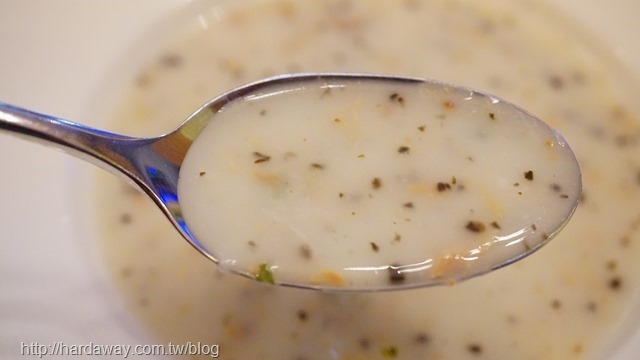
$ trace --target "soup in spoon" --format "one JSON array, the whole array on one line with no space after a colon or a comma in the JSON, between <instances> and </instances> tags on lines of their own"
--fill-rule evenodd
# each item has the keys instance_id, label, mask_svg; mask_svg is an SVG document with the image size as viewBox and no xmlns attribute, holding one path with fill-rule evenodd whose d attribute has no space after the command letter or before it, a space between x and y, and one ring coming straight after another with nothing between
<instances>
[{"instance_id":1,"label":"soup in spoon","mask_svg":"<svg viewBox=\"0 0 640 360\"><path fill-rule=\"evenodd\" d=\"M191 233L224 269L251 274L259 281L306 287L360 289L370 290L414 287L450 283L490 271L532 252L556 234L573 214L580 192L580 170L574 154L561 136L543 122L513 105L474 91L436 83L408 79L404 82L370 76L365 78L326 75L317 79L270 87L223 106L201 132L189 150L180 172L178 191L182 212Z\"/></svg>"}]
</instances>

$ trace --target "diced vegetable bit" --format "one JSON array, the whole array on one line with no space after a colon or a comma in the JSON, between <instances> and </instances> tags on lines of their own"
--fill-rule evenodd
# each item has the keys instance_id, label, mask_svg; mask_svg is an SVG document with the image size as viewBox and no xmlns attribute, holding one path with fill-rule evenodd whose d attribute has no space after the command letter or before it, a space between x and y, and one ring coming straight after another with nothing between
<instances>
[{"instance_id":1,"label":"diced vegetable bit","mask_svg":"<svg viewBox=\"0 0 640 360\"><path fill-rule=\"evenodd\" d=\"M532 181L534 178L534 174L532 170L529 170L524 173L524 178L530 181Z\"/></svg>"},{"instance_id":2,"label":"diced vegetable bit","mask_svg":"<svg viewBox=\"0 0 640 360\"><path fill-rule=\"evenodd\" d=\"M259 282L263 282L271 284L275 284L274 276L272 271L269 268L268 264L264 263L263 263L259 265L259 266L257 274L255 276L255 280Z\"/></svg>"},{"instance_id":3,"label":"diced vegetable bit","mask_svg":"<svg viewBox=\"0 0 640 360\"><path fill-rule=\"evenodd\" d=\"M433 279L451 279L466 274L469 268L469 263L459 257L459 256L447 254L443 254L434 258L433 265L430 274ZM449 284L453 285L456 281L451 280Z\"/></svg>"},{"instance_id":4,"label":"diced vegetable bit","mask_svg":"<svg viewBox=\"0 0 640 360\"><path fill-rule=\"evenodd\" d=\"M420 132L424 132L426 130L426 126L424 125L422 125L418 127L418 129Z\"/></svg>"},{"instance_id":5,"label":"diced vegetable bit","mask_svg":"<svg viewBox=\"0 0 640 360\"><path fill-rule=\"evenodd\" d=\"M257 159L253 162L256 163L256 164L266 162L270 160L272 158L269 156L256 151L254 151L253 154L253 156Z\"/></svg>"},{"instance_id":6,"label":"diced vegetable bit","mask_svg":"<svg viewBox=\"0 0 640 360\"><path fill-rule=\"evenodd\" d=\"M405 274L401 271L399 265L395 264L393 264L388 267L389 281L392 284L400 284L404 282L405 282L406 278Z\"/></svg>"},{"instance_id":7,"label":"diced vegetable bit","mask_svg":"<svg viewBox=\"0 0 640 360\"><path fill-rule=\"evenodd\" d=\"M407 146L400 146L398 149L398 153L403 154L408 154L410 152L410 148Z\"/></svg>"},{"instance_id":8,"label":"diced vegetable bit","mask_svg":"<svg viewBox=\"0 0 640 360\"><path fill-rule=\"evenodd\" d=\"M371 182L373 189L377 189L381 188L382 184L381 178L375 177Z\"/></svg>"},{"instance_id":9,"label":"diced vegetable bit","mask_svg":"<svg viewBox=\"0 0 640 360\"><path fill-rule=\"evenodd\" d=\"M390 345L390 346L383 347L380 351L382 356L385 358L392 359L397 357L399 353L398 347L394 345Z\"/></svg>"},{"instance_id":10,"label":"diced vegetable bit","mask_svg":"<svg viewBox=\"0 0 640 360\"><path fill-rule=\"evenodd\" d=\"M453 102L449 101L444 101L443 103L443 107L446 109L450 110L455 108L455 104Z\"/></svg>"},{"instance_id":11,"label":"diced vegetable bit","mask_svg":"<svg viewBox=\"0 0 640 360\"><path fill-rule=\"evenodd\" d=\"M317 285L340 286L344 286L346 282L343 276L336 272L332 271L325 271L317 274L313 275L310 279L311 284Z\"/></svg>"},{"instance_id":12,"label":"diced vegetable bit","mask_svg":"<svg viewBox=\"0 0 640 360\"><path fill-rule=\"evenodd\" d=\"M481 233L485 231L485 224L479 221L469 221L465 226L469 231L477 233Z\"/></svg>"},{"instance_id":13,"label":"diced vegetable bit","mask_svg":"<svg viewBox=\"0 0 640 360\"><path fill-rule=\"evenodd\" d=\"M205 174L206 176L206 171L200 171L199 174L200 177L204 176Z\"/></svg>"}]
</instances>

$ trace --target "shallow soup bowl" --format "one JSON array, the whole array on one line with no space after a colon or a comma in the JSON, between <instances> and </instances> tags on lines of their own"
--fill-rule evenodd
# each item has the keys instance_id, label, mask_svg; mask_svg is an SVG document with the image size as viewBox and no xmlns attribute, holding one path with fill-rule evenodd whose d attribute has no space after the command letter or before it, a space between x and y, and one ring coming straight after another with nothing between
<instances>
[{"instance_id":1,"label":"shallow soup bowl","mask_svg":"<svg viewBox=\"0 0 640 360\"><path fill-rule=\"evenodd\" d=\"M346 356L351 349L340 333L318 336L302 327L310 324L352 322L361 328L377 329L387 323L406 319L406 315L383 314L369 319L344 317L341 313L312 312L318 308L343 308L365 316L374 310L359 313L357 307L378 307L385 297L411 297L412 292L354 299L283 290L300 299L290 307L274 305L278 290L225 277L177 236L169 226L158 228L163 216L131 188L66 155L6 136L0 136L0 284L0 358L79 351L103 355L94 345L116 345L155 358L174 350L167 345L189 345L202 358L235 354L234 337L251 336L252 319L271 318L273 314L286 318L293 330L286 340L307 346L321 359L329 357L329 347ZM206 57L220 78L199 81L185 80L179 69L194 65L169 46L175 39L212 28L232 15L230 1L219 1L220 8L204 1L172 0L146 0L133 3L123 0L87 2L60 0L54 3L26 0L0 6L0 101L81 122L91 126L134 135L150 135L170 130L200 103L235 85L276 72L358 70L357 63L350 69L351 54L337 52L330 57L335 64L313 64L318 68L308 69L282 54L282 68L272 65L279 57L227 49L233 45L222 40L204 45ZM634 15L640 13L640 3L630 0L594 1L567 0L560 3L543 0L530 3L540 3L588 42L624 69L622 73L640 77L640 44L634 36L640 29ZM616 336L597 350L573 344L575 358L634 359L640 351L639 282L617 277L624 262L602 258L603 273L589 274L595 287L601 282L627 296L624 313L611 313L615 319L605 323ZM431 324L428 331L409 321L410 338L403 342L376 331L356 336L354 352L381 358L412 358L410 354L433 354L417 346L438 348L443 341ZM562 317L581 308L594 310L600 299L565 301L540 285L538 292L543 304L528 300L512 305L514 311L544 311ZM444 358L483 356L506 358L504 354L490 352L497 346L474 332L483 327L465 328L459 352L439 354ZM358 25L344 15L350 10L337 3L333 26L346 32ZM403 62L392 56L383 61L392 64L389 71L417 71L406 75L436 77L439 73L423 74L419 70L392 65ZM457 285L451 291L465 291L470 285L480 297L497 290L470 282ZM146 118L166 109L165 117L176 123L161 120L150 127L147 120L133 121L121 119ZM146 99L140 89L156 82L168 89ZM634 144L638 124L628 126L631 135L616 133L619 142ZM295 7L283 5L276 10L285 20L295 22ZM565 240L560 236L539 254L571 251L554 245ZM266 63L262 70L248 76L243 62ZM260 27L265 25L237 16L230 24ZM277 347L266 340L246 340L258 349ZM544 275L571 283L576 281L570 273ZM607 130L596 124L588 129L607 138ZM500 275L496 282L507 288L513 279ZM374 47L356 41L352 45L379 54ZM266 306L242 297L246 293L260 297ZM563 76L560 80L551 78L556 86L571 86ZM628 167L640 167L640 151L637 159L629 161ZM209 277L220 285L198 286ZM210 324L220 324L220 330L201 331ZM431 288L414 293L427 299ZM233 312L239 306L248 307L245 315ZM589 205L590 190L587 179L585 206ZM420 1L404 1L402 6L416 6ZM259 40L247 37L253 47L259 48ZM612 236L611 246L618 246L620 236ZM293 40L289 45L293 49L305 46ZM380 68L373 65L362 70L370 73ZM635 229L630 229L630 238L640 238ZM232 6L266 1L246 0ZM640 80L629 80L631 92ZM505 317L505 321L517 323L517 316ZM444 289L432 294L442 300ZM138 259L148 265L131 266ZM606 223L610 213L597 218ZM578 148L590 146L578 139ZM232 295L223 293L227 287L233 288ZM465 79L441 79L461 83ZM453 301L450 307L465 306ZM615 156L615 150L601 156ZM571 143L572 134L564 133ZM466 56L464 49L456 54Z\"/></svg>"}]
</instances>

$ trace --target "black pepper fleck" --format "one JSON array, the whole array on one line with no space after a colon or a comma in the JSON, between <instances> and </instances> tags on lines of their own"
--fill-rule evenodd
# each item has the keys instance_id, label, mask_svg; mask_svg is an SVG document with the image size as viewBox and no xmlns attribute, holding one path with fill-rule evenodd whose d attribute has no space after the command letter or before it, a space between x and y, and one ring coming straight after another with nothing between
<instances>
[{"instance_id":1,"label":"black pepper fleck","mask_svg":"<svg viewBox=\"0 0 640 360\"><path fill-rule=\"evenodd\" d=\"M495 113L489 113L489 117L491 120L495 120Z\"/></svg>"},{"instance_id":2,"label":"black pepper fleck","mask_svg":"<svg viewBox=\"0 0 640 360\"><path fill-rule=\"evenodd\" d=\"M420 333L415 336L414 341L418 344L425 344L429 343L431 339L430 338L428 334L424 333Z\"/></svg>"},{"instance_id":3,"label":"black pepper fleck","mask_svg":"<svg viewBox=\"0 0 640 360\"><path fill-rule=\"evenodd\" d=\"M449 183L439 182L436 187L439 192L443 192L451 189L451 185Z\"/></svg>"},{"instance_id":4,"label":"black pepper fleck","mask_svg":"<svg viewBox=\"0 0 640 360\"><path fill-rule=\"evenodd\" d=\"M614 291L618 291L621 289L622 285L622 278L618 276L614 276L609 280L608 285L609 288Z\"/></svg>"},{"instance_id":5,"label":"black pepper fleck","mask_svg":"<svg viewBox=\"0 0 640 360\"><path fill-rule=\"evenodd\" d=\"M371 341L369 339L365 338L360 338L362 339L358 340L358 344L360 347L361 348L365 350L369 349L371 345Z\"/></svg>"},{"instance_id":6,"label":"black pepper fleck","mask_svg":"<svg viewBox=\"0 0 640 360\"><path fill-rule=\"evenodd\" d=\"M390 95L389 98L392 102L396 102L400 104L400 105L404 105L404 98L400 95L398 93L394 93Z\"/></svg>"},{"instance_id":7,"label":"black pepper fleck","mask_svg":"<svg viewBox=\"0 0 640 360\"><path fill-rule=\"evenodd\" d=\"M403 154L408 154L410 152L410 148L406 146L402 146L398 148L398 153Z\"/></svg>"},{"instance_id":8,"label":"black pepper fleck","mask_svg":"<svg viewBox=\"0 0 640 360\"><path fill-rule=\"evenodd\" d=\"M559 185L554 183L555 184L551 184L549 188L553 191L556 192L560 192L562 189L563 188Z\"/></svg>"},{"instance_id":9,"label":"black pepper fleck","mask_svg":"<svg viewBox=\"0 0 640 360\"><path fill-rule=\"evenodd\" d=\"M206 173L205 171L200 171L199 174L200 177L204 176Z\"/></svg>"},{"instance_id":10,"label":"black pepper fleck","mask_svg":"<svg viewBox=\"0 0 640 360\"><path fill-rule=\"evenodd\" d=\"M470 231L477 233L480 233L485 231L485 226L482 222L476 221L469 221L465 227Z\"/></svg>"},{"instance_id":11,"label":"black pepper fleck","mask_svg":"<svg viewBox=\"0 0 640 360\"><path fill-rule=\"evenodd\" d=\"M395 264L393 264L388 267L389 281L392 284L398 284L402 283L406 280L406 276L405 275L400 269L399 265Z\"/></svg>"},{"instance_id":12,"label":"black pepper fleck","mask_svg":"<svg viewBox=\"0 0 640 360\"><path fill-rule=\"evenodd\" d=\"M298 318L301 322L305 322L308 320L309 316L309 314L303 309L301 309L296 312L297 319Z\"/></svg>"},{"instance_id":13,"label":"black pepper fleck","mask_svg":"<svg viewBox=\"0 0 640 360\"><path fill-rule=\"evenodd\" d=\"M501 227L497 221L494 221L490 224L493 228L497 229L501 229Z\"/></svg>"},{"instance_id":14,"label":"black pepper fleck","mask_svg":"<svg viewBox=\"0 0 640 360\"><path fill-rule=\"evenodd\" d=\"M320 170L324 169L324 165L317 163L313 163L309 166L311 166L311 168Z\"/></svg>"},{"instance_id":15,"label":"black pepper fleck","mask_svg":"<svg viewBox=\"0 0 640 360\"><path fill-rule=\"evenodd\" d=\"M132 221L132 215L128 213L124 213L120 215L120 223L123 224L130 224Z\"/></svg>"},{"instance_id":16,"label":"black pepper fleck","mask_svg":"<svg viewBox=\"0 0 640 360\"><path fill-rule=\"evenodd\" d=\"M483 350L481 345L477 344L473 343L475 344L470 344L467 346L467 350L471 353L475 355L479 355L482 354Z\"/></svg>"},{"instance_id":17,"label":"black pepper fleck","mask_svg":"<svg viewBox=\"0 0 640 360\"><path fill-rule=\"evenodd\" d=\"M306 245L301 245L299 249L299 252L302 258L307 259L311 259L313 254L311 249L308 245L304 244Z\"/></svg>"},{"instance_id":18,"label":"black pepper fleck","mask_svg":"<svg viewBox=\"0 0 640 360\"><path fill-rule=\"evenodd\" d=\"M382 182L379 178L375 177L371 182L371 186L372 184L373 189L378 189L382 186Z\"/></svg>"},{"instance_id":19,"label":"black pepper fleck","mask_svg":"<svg viewBox=\"0 0 640 360\"><path fill-rule=\"evenodd\" d=\"M524 178L530 181L532 181L534 178L534 174L532 170L531 170L524 172Z\"/></svg>"},{"instance_id":20,"label":"black pepper fleck","mask_svg":"<svg viewBox=\"0 0 640 360\"><path fill-rule=\"evenodd\" d=\"M419 125L418 129L420 132L424 132L426 128L426 126L424 125L420 126Z\"/></svg>"},{"instance_id":21,"label":"black pepper fleck","mask_svg":"<svg viewBox=\"0 0 640 360\"><path fill-rule=\"evenodd\" d=\"M551 75L549 78L549 84L552 89L557 90L561 90L564 86L564 81L560 76L556 75Z\"/></svg>"},{"instance_id":22,"label":"black pepper fleck","mask_svg":"<svg viewBox=\"0 0 640 360\"><path fill-rule=\"evenodd\" d=\"M132 276L133 272L133 270L129 267L123 267L121 270L120 275L124 278L129 278Z\"/></svg>"},{"instance_id":23,"label":"black pepper fleck","mask_svg":"<svg viewBox=\"0 0 640 360\"><path fill-rule=\"evenodd\" d=\"M270 160L271 158L270 156L263 154L259 152L253 152L253 156L257 159L253 162L256 163L256 164L266 162Z\"/></svg>"},{"instance_id":24,"label":"black pepper fleck","mask_svg":"<svg viewBox=\"0 0 640 360\"><path fill-rule=\"evenodd\" d=\"M374 242L370 242L371 249L375 252L379 252L379 246Z\"/></svg>"},{"instance_id":25,"label":"black pepper fleck","mask_svg":"<svg viewBox=\"0 0 640 360\"><path fill-rule=\"evenodd\" d=\"M163 66L170 68L176 68L182 65L184 59L179 55L177 54L166 54L160 58L160 64Z\"/></svg>"},{"instance_id":26,"label":"black pepper fleck","mask_svg":"<svg viewBox=\"0 0 640 360\"><path fill-rule=\"evenodd\" d=\"M411 209L415 208L414 207L414 206L413 202L407 202L403 204L403 207Z\"/></svg>"}]
</instances>

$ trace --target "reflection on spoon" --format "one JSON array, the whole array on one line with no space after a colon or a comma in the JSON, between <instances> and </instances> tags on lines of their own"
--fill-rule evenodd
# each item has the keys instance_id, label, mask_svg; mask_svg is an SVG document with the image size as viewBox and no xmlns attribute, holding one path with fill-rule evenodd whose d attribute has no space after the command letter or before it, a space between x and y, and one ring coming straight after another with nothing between
<instances>
[{"instance_id":1,"label":"reflection on spoon","mask_svg":"<svg viewBox=\"0 0 640 360\"><path fill-rule=\"evenodd\" d=\"M155 138L135 138L109 133L0 103L0 128L59 147L132 181L152 198L178 230L197 249L225 269L266 283L327 290L387 290L450 284L508 265L540 248L561 230L576 208L581 189L581 175L575 156L562 137L539 119L502 100L467 89L426 80L372 75L304 74L277 77L250 84L221 95L198 110L174 132Z\"/></svg>"}]
</instances>

